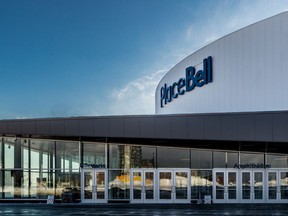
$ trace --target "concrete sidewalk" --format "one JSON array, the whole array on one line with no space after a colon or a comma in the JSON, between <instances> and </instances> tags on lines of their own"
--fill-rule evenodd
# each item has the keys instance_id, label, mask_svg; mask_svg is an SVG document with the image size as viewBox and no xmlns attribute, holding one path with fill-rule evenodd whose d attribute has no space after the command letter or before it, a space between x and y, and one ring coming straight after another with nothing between
<instances>
[{"instance_id":1,"label":"concrete sidewalk","mask_svg":"<svg viewBox=\"0 0 288 216\"><path fill-rule=\"evenodd\" d=\"M159 204L98 204L89 205L85 204L56 204L52 205L42 204L34 204L25 203L21 204L0 204L0 215L51 215L156 215L227 215L288 215L288 204L223 204L201 205L195 205L179 204L175 205Z\"/></svg>"}]
</instances>

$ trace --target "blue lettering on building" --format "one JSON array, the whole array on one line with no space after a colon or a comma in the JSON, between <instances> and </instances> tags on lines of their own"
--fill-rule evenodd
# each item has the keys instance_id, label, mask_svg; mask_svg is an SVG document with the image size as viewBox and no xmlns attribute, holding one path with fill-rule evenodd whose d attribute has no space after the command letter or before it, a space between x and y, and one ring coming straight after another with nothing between
<instances>
[{"instance_id":1,"label":"blue lettering on building","mask_svg":"<svg viewBox=\"0 0 288 216\"><path fill-rule=\"evenodd\" d=\"M203 70L195 71L195 67L190 66L186 68L186 76L185 78L181 78L176 82L169 86L165 83L161 88L160 94L161 102L161 107L162 107L173 100L177 98L178 96L183 95L187 92L191 91L196 87L201 87L207 84L212 82L212 57L210 56L204 59L203 60Z\"/></svg>"}]
</instances>

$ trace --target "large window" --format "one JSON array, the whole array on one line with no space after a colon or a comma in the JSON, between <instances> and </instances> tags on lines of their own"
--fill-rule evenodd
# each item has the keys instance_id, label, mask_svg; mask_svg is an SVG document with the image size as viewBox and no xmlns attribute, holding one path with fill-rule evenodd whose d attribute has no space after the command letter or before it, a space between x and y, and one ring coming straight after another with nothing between
<instances>
[{"instance_id":1,"label":"large window","mask_svg":"<svg viewBox=\"0 0 288 216\"><path fill-rule=\"evenodd\" d=\"M212 168L212 151L210 150L198 150L192 149L191 152L191 168L198 169L207 169Z\"/></svg>"},{"instance_id":2,"label":"large window","mask_svg":"<svg viewBox=\"0 0 288 216\"><path fill-rule=\"evenodd\" d=\"M0 157L1 165L0 186L1 198L26 198L47 199L47 195L56 195L56 198L60 198L61 193L68 187L80 187L79 160L79 146L78 142L70 142L32 139L7 138L3 138L0 148L1 150L0 155L4 157Z\"/></svg>"},{"instance_id":3,"label":"large window","mask_svg":"<svg viewBox=\"0 0 288 216\"><path fill-rule=\"evenodd\" d=\"M109 170L108 179L108 199L129 199L130 197L130 175L129 170Z\"/></svg>"},{"instance_id":4,"label":"large window","mask_svg":"<svg viewBox=\"0 0 288 216\"><path fill-rule=\"evenodd\" d=\"M211 195L212 198L212 188L213 184L212 175L212 170L191 170L191 199L203 199L205 195Z\"/></svg>"},{"instance_id":5,"label":"large window","mask_svg":"<svg viewBox=\"0 0 288 216\"><path fill-rule=\"evenodd\" d=\"M263 154L249 153L245 153L241 152L240 155L240 163L243 164L249 163L256 164L261 163L259 164L264 164L264 154L262 153Z\"/></svg>"},{"instance_id":6,"label":"large window","mask_svg":"<svg viewBox=\"0 0 288 216\"><path fill-rule=\"evenodd\" d=\"M106 158L105 152L105 148L106 144L104 143L88 143L84 142L83 145L83 167L98 168L104 168L106 167L106 163L105 156Z\"/></svg>"},{"instance_id":7,"label":"large window","mask_svg":"<svg viewBox=\"0 0 288 216\"><path fill-rule=\"evenodd\" d=\"M3 147L2 139L0 139L0 169L5 167L3 167L4 163L4 154L2 153L4 153L2 149Z\"/></svg>"},{"instance_id":8,"label":"large window","mask_svg":"<svg viewBox=\"0 0 288 216\"><path fill-rule=\"evenodd\" d=\"M227 168L234 168L235 164L238 164L239 162L239 153L237 152L227 152Z\"/></svg>"},{"instance_id":9,"label":"large window","mask_svg":"<svg viewBox=\"0 0 288 216\"><path fill-rule=\"evenodd\" d=\"M266 164L269 165L271 165L271 168L288 168L288 157L287 155L283 155L279 154L280 155L272 154L267 154L267 160Z\"/></svg>"},{"instance_id":10,"label":"large window","mask_svg":"<svg viewBox=\"0 0 288 216\"><path fill-rule=\"evenodd\" d=\"M131 160L131 156L132 146L128 145L121 145L113 144L109 144L109 168L115 168L126 169L124 170L130 169L131 165L130 166Z\"/></svg>"},{"instance_id":11,"label":"large window","mask_svg":"<svg viewBox=\"0 0 288 216\"><path fill-rule=\"evenodd\" d=\"M213 168L226 168L226 152L218 151L214 151L213 154Z\"/></svg>"},{"instance_id":12,"label":"large window","mask_svg":"<svg viewBox=\"0 0 288 216\"><path fill-rule=\"evenodd\" d=\"M157 167L160 168L189 168L190 166L190 150L188 149L171 148L163 147L158 147L157 150Z\"/></svg>"},{"instance_id":13,"label":"large window","mask_svg":"<svg viewBox=\"0 0 288 216\"><path fill-rule=\"evenodd\" d=\"M136 146L132 146L131 164L131 168L155 168L156 160L156 148L154 147Z\"/></svg>"},{"instance_id":14,"label":"large window","mask_svg":"<svg viewBox=\"0 0 288 216\"><path fill-rule=\"evenodd\" d=\"M15 168L14 163L15 160L14 153L15 139L13 138L5 138L4 141L4 156L5 154L4 161L4 168L8 168L13 169Z\"/></svg>"},{"instance_id":15,"label":"large window","mask_svg":"<svg viewBox=\"0 0 288 216\"><path fill-rule=\"evenodd\" d=\"M74 168L74 170L78 170L80 166L79 159L79 142L56 141L56 169L60 169L65 172L71 172Z\"/></svg>"},{"instance_id":16,"label":"large window","mask_svg":"<svg viewBox=\"0 0 288 216\"><path fill-rule=\"evenodd\" d=\"M31 140L30 142L31 162L31 168L34 169L51 169L55 168L55 161L54 163L55 157L55 148L54 150L55 145L55 141L43 140ZM27 161L26 164L28 161L27 157L25 151L23 151L25 161ZM26 146L27 141L26 140L22 141L25 145L24 147L28 150Z\"/></svg>"}]
</instances>

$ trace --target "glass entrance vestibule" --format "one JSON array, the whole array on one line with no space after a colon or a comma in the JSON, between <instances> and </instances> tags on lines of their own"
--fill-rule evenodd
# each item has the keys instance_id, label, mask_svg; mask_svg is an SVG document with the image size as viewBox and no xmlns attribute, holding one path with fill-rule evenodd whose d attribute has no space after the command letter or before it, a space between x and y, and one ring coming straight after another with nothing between
<instances>
[{"instance_id":1,"label":"glass entrance vestibule","mask_svg":"<svg viewBox=\"0 0 288 216\"><path fill-rule=\"evenodd\" d=\"M204 170L174 169L132 169L125 174L119 175L114 178L108 178L109 171L105 169L83 169L81 172L81 203L107 203L110 198L117 196L123 200L123 197L131 203L189 203L195 201L203 200L204 195L210 195L213 203L288 203L288 170L282 169L222 169Z\"/></svg>"},{"instance_id":2,"label":"glass entrance vestibule","mask_svg":"<svg viewBox=\"0 0 288 216\"><path fill-rule=\"evenodd\" d=\"M102 169L83 169L81 172L81 203L107 203L109 194L110 197L119 197L123 201L123 197L129 199L131 203L190 203L191 201L190 190L191 184L190 170L186 169L132 169L125 174L116 176L113 180L108 182L107 175L108 170Z\"/></svg>"},{"instance_id":3,"label":"glass entrance vestibule","mask_svg":"<svg viewBox=\"0 0 288 216\"><path fill-rule=\"evenodd\" d=\"M213 169L213 202L216 203L288 203L288 170L282 169L247 169L242 170L234 169Z\"/></svg>"},{"instance_id":4,"label":"glass entrance vestibule","mask_svg":"<svg viewBox=\"0 0 288 216\"><path fill-rule=\"evenodd\" d=\"M206 195L211 196L213 203L241 202L245 203L279 203L288 200L287 178L288 174L288 154L284 153L260 152L217 150L145 145L139 145L115 143L41 139L15 138L2 137L0 144L0 200L29 199L46 201L48 195L54 195L57 201L66 201L69 194L73 195L72 202L100 203L112 202L149 203L185 203L202 201ZM257 165L265 166L265 168L252 168ZM253 167L240 167L248 165Z\"/></svg>"}]
</instances>

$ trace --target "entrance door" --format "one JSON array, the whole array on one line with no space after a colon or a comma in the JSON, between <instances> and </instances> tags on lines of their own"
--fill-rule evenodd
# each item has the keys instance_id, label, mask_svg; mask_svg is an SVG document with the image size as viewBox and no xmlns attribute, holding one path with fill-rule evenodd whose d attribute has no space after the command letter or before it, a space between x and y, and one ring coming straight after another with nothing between
<instances>
[{"instance_id":1,"label":"entrance door","mask_svg":"<svg viewBox=\"0 0 288 216\"><path fill-rule=\"evenodd\" d=\"M239 193L238 188L238 170L231 170L227 169L223 170L217 169L218 170L214 170L214 174L213 195L213 202L216 203L236 203L239 201L238 196Z\"/></svg>"},{"instance_id":2,"label":"entrance door","mask_svg":"<svg viewBox=\"0 0 288 216\"><path fill-rule=\"evenodd\" d=\"M288 171L286 170L280 170L279 173L279 178L278 178L279 180L278 185L279 185L278 189L279 195L278 194L279 198L279 202L282 203L288 203Z\"/></svg>"},{"instance_id":3,"label":"entrance door","mask_svg":"<svg viewBox=\"0 0 288 216\"><path fill-rule=\"evenodd\" d=\"M161 203L190 203L190 170L159 170L158 173L158 202Z\"/></svg>"},{"instance_id":4,"label":"entrance door","mask_svg":"<svg viewBox=\"0 0 288 216\"><path fill-rule=\"evenodd\" d=\"M148 170L142 169L138 169L140 170L132 170L131 173L130 180L131 178L130 184L131 182L130 189L131 187L130 193L131 191L130 197L131 195L131 203L155 203L156 198L155 193L155 172L156 171L147 169Z\"/></svg>"},{"instance_id":5,"label":"entrance door","mask_svg":"<svg viewBox=\"0 0 288 216\"><path fill-rule=\"evenodd\" d=\"M264 172L260 170L258 171L250 171L242 170L241 173L241 203L262 203L265 201L264 196Z\"/></svg>"},{"instance_id":6,"label":"entrance door","mask_svg":"<svg viewBox=\"0 0 288 216\"><path fill-rule=\"evenodd\" d=\"M107 177L106 170L95 169L89 170L82 170L81 192L81 202L84 203L107 203L107 186L106 188Z\"/></svg>"},{"instance_id":7,"label":"entrance door","mask_svg":"<svg viewBox=\"0 0 288 216\"><path fill-rule=\"evenodd\" d=\"M288 170L269 170L267 176L268 187L267 194L267 199L269 203L288 203Z\"/></svg>"}]
</instances>

